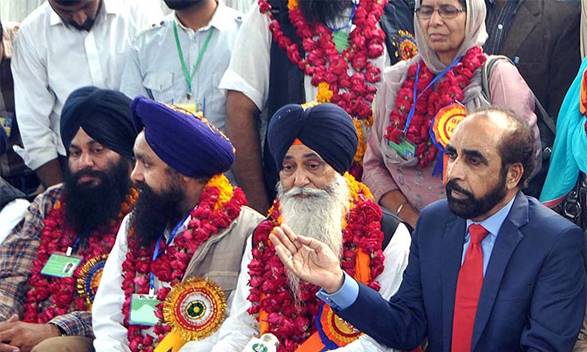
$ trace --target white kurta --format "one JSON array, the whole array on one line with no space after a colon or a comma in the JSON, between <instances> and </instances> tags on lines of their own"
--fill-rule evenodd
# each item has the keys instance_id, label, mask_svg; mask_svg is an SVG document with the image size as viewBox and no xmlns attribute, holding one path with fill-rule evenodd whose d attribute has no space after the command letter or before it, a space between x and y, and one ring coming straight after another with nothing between
<instances>
[{"instance_id":1,"label":"white kurta","mask_svg":"<svg viewBox=\"0 0 587 352\"><path fill-rule=\"evenodd\" d=\"M124 300L124 293L121 287L123 278L122 275L122 265L126 257L127 251L127 230L128 216L126 216L120 227L115 244L109 256L104 268L99 288L96 294L92 308L92 323L95 336L94 347L96 351L105 352L124 352L129 351L127 333L127 329L123 324L123 319L122 308ZM200 351L210 351L217 339L218 330L217 332L197 342ZM189 217L178 231L179 234L184 230L189 222ZM161 288L161 282L155 278L155 289ZM226 301L229 306L234 294L231 294ZM148 332L152 332L152 328Z\"/></svg>"},{"instance_id":2,"label":"white kurta","mask_svg":"<svg viewBox=\"0 0 587 352\"><path fill-rule=\"evenodd\" d=\"M11 64L14 78L15 101L19 127L24 147L17 150L29 168L36 169L59 155L66 155L60 136L60 117L63 104L71 92L77 88L89 85L116 90L120 88L121 76L131 40L140 30L156 22L162 16L158 2L154 0L104 0L91 31L78 30L66 25L46 2L30 14L22 23L14 43L14 51Z\"/></svg>"},{"instance_id":3,"label":"white kurta","mask_svg":"<svg viewBox=\"0 0 587 352\"><path fill-rule=\"evenodd\" d=\"M247 299L250 289L248 285L250 278L248 271L248 265L252 259L252 250L251 238L249 238L242 262L236 293L231 308L231 313L219 331L218 342L211 351L216 352L241 352L251 338L258 335L258 321L246 311L252 306ZM384 271L376 278L381 284L380 294L388 300L398 289L402 280L403 272L407 265L411 238L408 230L404 225L400 224L390 242L384 251ZM367 335L363 336L347 346L338 349L335 351L358 352L393 351L380 345ZM191 349L188 344L181 350L192 352L201 350Z\"/></svg>"}]
</instances>

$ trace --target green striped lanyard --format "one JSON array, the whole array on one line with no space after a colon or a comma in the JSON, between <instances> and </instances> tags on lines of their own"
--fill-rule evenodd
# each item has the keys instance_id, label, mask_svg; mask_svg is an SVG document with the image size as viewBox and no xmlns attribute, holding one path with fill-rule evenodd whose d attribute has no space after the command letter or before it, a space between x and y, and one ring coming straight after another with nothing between
<instances>
[{"instance_id":1,"label":"green striped lanyard","mask_svg":"<svg viewBox=\"0 0 587 352\"><path fill-rule=\"evenodd\" d=\"M211 27L203 45L199 51L197 58L194 64L193 63L191 74L189 71L185 60L178 33L176 21L173 22L173 27L177 50L180 62L185 79L187 87L187 92L186 96L189 101L192 96L192 83L194 75L197 71L201 63L203 57L207 49L213 33L213 29Z\"/></svg>"}]
</instances>

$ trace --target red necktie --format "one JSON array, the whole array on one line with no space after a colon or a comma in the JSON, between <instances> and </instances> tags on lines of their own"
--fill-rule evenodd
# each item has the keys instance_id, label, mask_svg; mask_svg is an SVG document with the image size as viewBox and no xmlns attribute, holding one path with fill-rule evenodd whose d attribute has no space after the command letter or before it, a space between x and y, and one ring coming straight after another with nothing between
<instances>
[{"instance_id":1,"label":"red necktie","mask_svg":"<svg viewBox=\"0 0 587 352\"><path fill-rule=\"evenodd\" d=\"M454 310L454 314L452 336L452 352L471 352L471 345L476 313L480 294L483 282L483 254L481 246L481 242L489 232L484 227L478 224L469 225L470 242L462 265L458 277Z\"/></svg>"}]
</instances>

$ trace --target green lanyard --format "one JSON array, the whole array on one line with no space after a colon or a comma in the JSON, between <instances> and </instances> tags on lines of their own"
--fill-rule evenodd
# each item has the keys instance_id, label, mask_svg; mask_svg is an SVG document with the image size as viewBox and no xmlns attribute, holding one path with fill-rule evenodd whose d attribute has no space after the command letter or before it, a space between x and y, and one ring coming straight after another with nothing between
<instances>
[{"instance_id":1,"label":"green lanyard","mask_svg":"<svg viewBox=\"0 0 587 352\"><path fill-rule=\"evenodd\" d=\"M197 58L192 68L191 74L188 70L188 68L184 58L183 52L179 38L176 21L173 22L173 27L177 50L180 62L185 79L188 91L186 95L188 100L191 99L192 93L192 82L194 74L196 73L201 63L203 57L208 47L210 40L212 36L213 32L211 27L203 45L199 51Z\"/></svg>"}]
</instances>

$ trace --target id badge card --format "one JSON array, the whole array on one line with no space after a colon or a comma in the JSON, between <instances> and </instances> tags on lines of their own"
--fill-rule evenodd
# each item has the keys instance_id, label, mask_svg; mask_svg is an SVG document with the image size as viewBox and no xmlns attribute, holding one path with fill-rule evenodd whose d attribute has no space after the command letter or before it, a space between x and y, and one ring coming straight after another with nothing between
<instances>
[{"instance_id":1,"label":"id badge card","mask_svg":"<svg viewBox=\"0 0 587 352\"><path fill-rule=\"evenodd\" d=\"M131 298L130 324L135 325L153 326L158 323L158 319L155 314L156 307L159 303L159 300L154 296L146 294L133 294Z\"/></svg>"},{"instance_id":2,"label":"id badge card","mask_svg":"<svg viewBox=\"0 0 587 352\"><path fill-rule=\"evenodd\" d=\"M397 152L403 159L408 160L414 158L415 154L415 146L408 141L407 139L403 138L400 144L397 144L390 141L388 142L389 146Z\"/></svg>"},{"instance_id":3,"label":"id badge card","mask_svg":"<svg viewBox=\"0 0 587 352\"><path fill-rule=\"evenodd\" d=\"M51 255L41 271L41 274L54 277L63 278L67 278L72 277L76 269L82 261L82 258L75 256L69 256L65 254L59 253L53 253Z\"/></svg>"}]
</instances>

